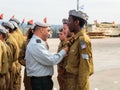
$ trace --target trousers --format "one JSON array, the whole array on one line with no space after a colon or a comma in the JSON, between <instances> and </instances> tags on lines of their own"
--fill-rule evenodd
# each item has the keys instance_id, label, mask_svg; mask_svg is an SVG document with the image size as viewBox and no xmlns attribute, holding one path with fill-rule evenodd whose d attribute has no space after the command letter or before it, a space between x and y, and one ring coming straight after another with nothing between
<instances>
[{"instance_id":1,"label":"trousers","mask_svg":"<svg viewBox=\"0 0 120 90\"><path fill-rule=\"evenodd\" d=\"M31 82L32 90L52 90L53 88L53 82L51 76L45 76L41 77L31 77Z\"/></svg>"}]
</instances>

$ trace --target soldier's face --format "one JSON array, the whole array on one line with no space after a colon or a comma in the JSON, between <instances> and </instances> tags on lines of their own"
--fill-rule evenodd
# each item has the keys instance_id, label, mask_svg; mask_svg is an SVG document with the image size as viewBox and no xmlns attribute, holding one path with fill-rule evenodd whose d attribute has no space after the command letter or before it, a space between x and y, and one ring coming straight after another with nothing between
<instances>
[{"instance_id":1,"label":"soldier's face","mask_svg":"<svg viewBox=\"0 0 120 90\"><path fill-rule=\"evenodd\" d=\"M3 40L3 36L0 32L0 40Z\"/></svg>"},{"instance_id":2,"label":"soldier's face","mask_svg":"<svg viewBox=\"0 0 120 90\"><path fill-rule=\"evenodd\" d=\"M69 30L70 32L74 32L74 22L72 16L69 16L68 20L68 24Z\"/></svg>"},{"instance_id":3,"label":"soldier's face","mask_svg":"<svg viewBox=\"0 0 120 90\"><path fill-rule=\"evenodd\" d=\"M58 35L59 39L62 41L64 41L66 39L66 35L62 32L61 31Z\"/></svg>"},{"instance_id":4,"label":"soldier's face","mask_svg":"<svg viewBox=\"0 0 120 90\"><path fill-rule=\"evenodd\" d=\"M63 31L66 36L68 36L69 28L67 24L63 24Z\"/></svg>"}]
</instances>

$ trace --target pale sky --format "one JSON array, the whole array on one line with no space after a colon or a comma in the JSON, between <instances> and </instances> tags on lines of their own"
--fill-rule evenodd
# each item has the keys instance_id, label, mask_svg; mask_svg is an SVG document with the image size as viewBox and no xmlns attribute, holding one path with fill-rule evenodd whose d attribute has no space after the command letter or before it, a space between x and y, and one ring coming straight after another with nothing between
<instances>
[{"instance_id":1,"label":"pale sky","mask_svg":"<svg viewBox=\"0 0 120 90\"><path fill-rule=\"evenodd\" d=\"M15 15L15 17L21 21L24 17L26 21L33 19L35 21L43 21L43 18L46 17L47 17L47 22L50 24L62 24L62 18L68 18L68 14L69 10L73 9L77 9L77 0L0 0L0 14L3 13L4 15L4 20L8 20L11 16ZM120 5L120 0L79 0L79 6L85 5L84 6L84 10L83 11L89 15L88 23L94 23L94 20L97 20L99 22L110 22L115 21L115 23L120 23L120 9L119 11Z\"/></svg>"}]
</instances>

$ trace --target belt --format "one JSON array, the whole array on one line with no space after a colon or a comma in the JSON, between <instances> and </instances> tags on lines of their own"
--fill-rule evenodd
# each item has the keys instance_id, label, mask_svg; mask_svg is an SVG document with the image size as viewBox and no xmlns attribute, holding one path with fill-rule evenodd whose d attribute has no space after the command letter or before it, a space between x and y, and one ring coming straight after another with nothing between
<instances>
[{"instance_id":1,"label":"belt","mask_svg":"<svg viewBox=\"0 0 120 90\"><path fill-rule=\"evenodd\" d=\"M5 74L0 74L0 78L1 77L5 76Z\"/></svg>"},{"instance_id":2,"label":"belt","mask_svg":"<svg viewBox=\"0 0 120 90\"><path fill-rule=\"evenodd\" d=\"M31 76L31 78L52 78L52 76L48 76L50 75L46 76Z\"/></svg>"}]
</instances>

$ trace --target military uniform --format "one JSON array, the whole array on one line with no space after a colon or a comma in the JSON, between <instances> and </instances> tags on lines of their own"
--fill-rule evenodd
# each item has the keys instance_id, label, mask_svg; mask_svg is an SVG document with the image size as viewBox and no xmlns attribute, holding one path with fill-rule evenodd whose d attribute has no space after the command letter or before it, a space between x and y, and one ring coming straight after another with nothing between
<instances>
[{"instance_id":1,"label":"military uniform","mask_svg":"<svg viewBox=\"0 0 120 90\"><path fill-rule=\"evenodd\" d=\"M58 78L59 87L60 89L58 90L67 90L66 87L66 72L65 68L67 61L67 57L64 57L60 63L58 64L57 65L58 73L57 80ZM66 44L67 45L66 41L61 41L58 47L58 52L64 48L65 48Z\"/></svg>"},{"instance_id":2,"label":"military uniform","mask_svg":"<svg viewBox=\"0 0 120 90\"><path fill-rule=\"evenodd\" d=\"M1 82L0 86L0 90L6 90L6 86L5 75L7 72L7 70L3 69L3 62L5 62L7 60L5 59L5 61L3 61L4 59L3 59L5 55L6 57L5 53L6 49L5 46L1 40L0 41L0 82ZM7 63L5 63L5 64L6 64Z\"/></svg>"},{"instance_id":3,"label":"military uniform","mask_svg":"<svg viewBox=\"0 0 120 90\"><path fill-rule=\"evenodd\" d=\"M23 83L24 81L25 90L32 90L30 82L30 77L27 76L26 71L26 67L25 54L27 45L29 41L30 40L28 40L24 41L24 42L21 49L19 57L19 59L18 59L20 64L24 66L25 66L24 75L24 80Z\"/></svg>"},{"instance_id":4,"label":"military uniform","mask_svg":"<svg viewBox=\"0 0 120 90\"><path fill-rule=\"evenodd\" d=\"M53 82L51 76L52 78L53 73L54 69L53 71L53 65L55 65L59 63L63 58L66 55L68 48L65 48L61 50L61 51L56 54L53 54L48 51L48 47L46 43L47 38L49 34L49 25L39 22L37 22L36 21L35 26L34 34L30 40L28 45L27 46L25 60L26 58L26 66L27 72L27 76L30 76L32 88L34 90L52 90L53 88ZM45 32L43 35L42 30L45 30ZM43 37L44 35L44 39Z\"/></svg>"},{"instance_id":5,"label":"military uniform","mask_svg":"<svg viewBox=\"0 0 120 90\"><path fill-rule=\"evenodd\" d=\"M9 90L10 86L10 72L9 71L12 65L13 58L12 53L10 48L6 43L4 40L5 47L6 46L7 51L6 55L7 53L8 65L8 71L5 76L6 84L6 90Z\"/></svg>"},{"instance_id":6,"label":"military uniform","mask_svg":"<svg viewBox=\"0 0 120 90\"><path fill-rule=\"evenodd\" d=\"M17 70L16 71L16 75L14 85L15 85L14 89L15 88L14 90L20 90L21 86L21 65L18 61L18 59L15 64ZM24 40L24 39L23 35L20 33L18 28L12 33L11 33L14 38L15 38L17 43L19 47L19 49L20 51ZM18 54L19 54L19 53L18 52Z\"/></svg>"},{"instance_id":7,"label":"military uniform","mask_svg":"<svg viewBox=\"0 0 120 90\"><path fill-rule=\"evenodd\" d=\"M11 57L12 56L13 56L13 60L11 60L10 70L9 70L11 78L10 83L10 89L8 90L20 90L21 84L21 75L20 77L21 73L21 66L18 61L18 58L21 45L22 47L23 39L22 41L23 38L20 32L20 36L17 32L18 28L17 30L17 24L13 22L3 22L2 24L5 28L9 30L10 34L8 34L8 38L7 38L6 42L10 48L12 53Z\"/></svg>"},{"instance_id":8,"label":"military uniform","mask_svg":"<svg viewBox=\"0 0 120 90\"><path fill-rule=\"evenodd\" d=\"M91 42L89 38L86 34L84 30L80 30L79 33L78 33L74 36L74 40L71 42L72 44L70 48L70 50L68 54L68 58L66 67L65 67L68 74L67 75L67 84L68 90L89 90L89 76L93 74L93 65L92 50Z\"/></svg>"},{"instance_id":9,"label":"military uniform","mask_svg":"<svg viewBox=\"0 0 120 90\"><path fill-rule=\"evenodd\" d=\"M7 45L5 41L4 40L2 45L2 49L1 53L2 51L1 64L1 68L0 77L1 75L0 80L2 84L0 84L3 86L0 86L0 90L9 90L10 80L10 76L9 69L11 64L11 60L13 60L12 54L10 49L8 45ZM4 83L2 83L2 82L3 82Z\"/></svg>"},{"instance_id":10,"label":"military uniform","mask_svg":"<svg viewBox=\"0 0 120 90\"><path fill-rule=\"evenodd\" d=\"M15 88L14 84L14 80L16 76L16 74L15 74L17 69L16 68L16 63L18 63L17 59L18 61L19 49L19 48L17 43L14 37L10 34L9 34L7 39L6 42L10 48L12 53L13 59L12 61L11 59L11 63L9 71L10 73L10 85L9 90L14 90L14 86Z\"/></svg>"},{"instance_id":11,"label":"military uniform","mask_svg":"<svg viewBox=\"0 0 120 90\"><path fill-rule=\"evenodd\" d=\"M2 41L2 44L3 42L1 49L2 47L1 53L2 51L1 62L1 70L0 74L1 78L0 76L0 81L2 84L0 86L0 90L9 90L10 80L10 75L9 71L11 63L11 62L13 59L11 51L9 47L6 43L5 41L7 34L8 31L4 28L2 27L0 27L0 32L1 36L0 41Z\"/></svg>"}]
</instances>

